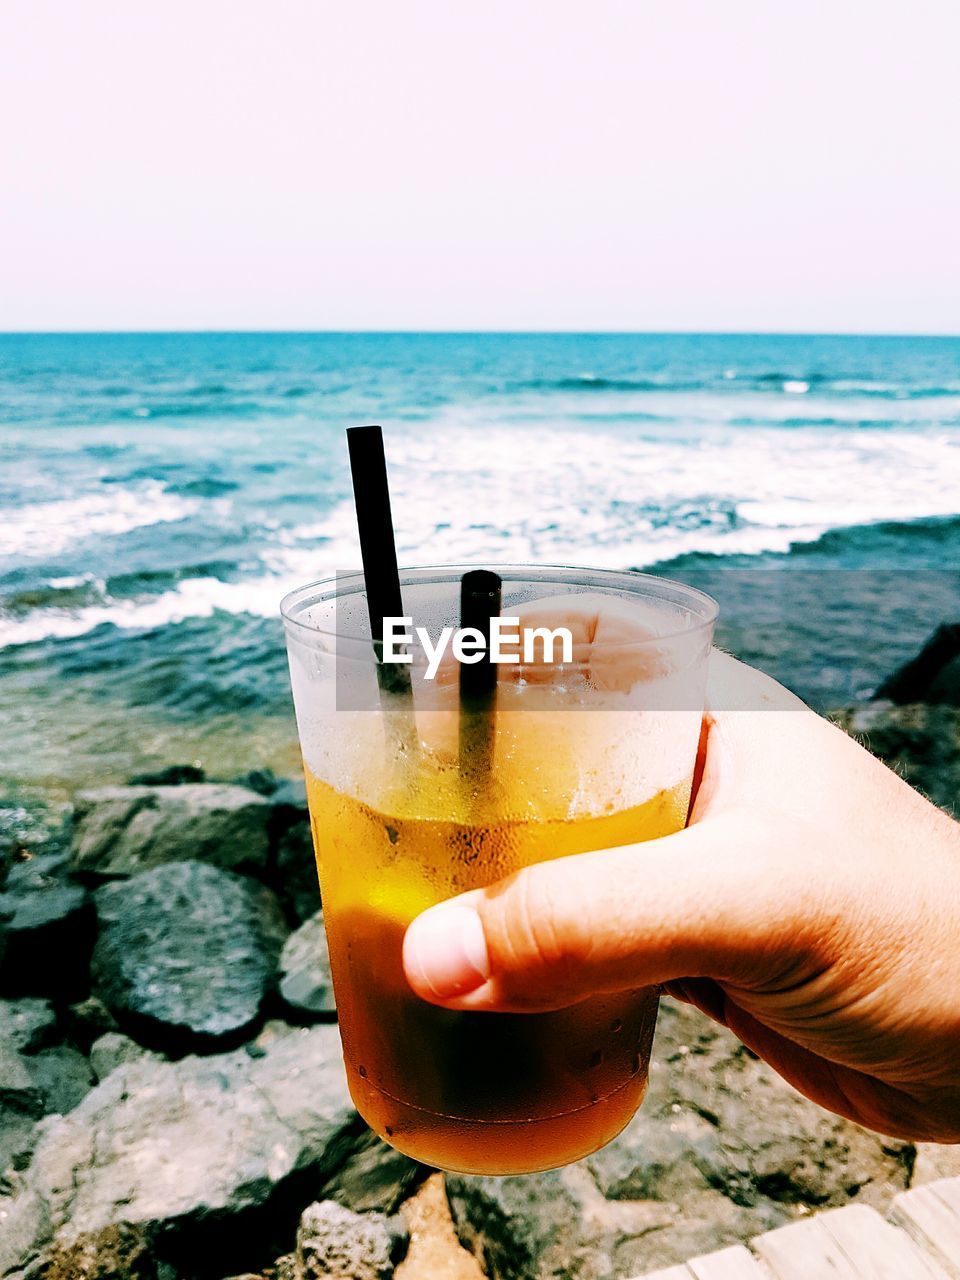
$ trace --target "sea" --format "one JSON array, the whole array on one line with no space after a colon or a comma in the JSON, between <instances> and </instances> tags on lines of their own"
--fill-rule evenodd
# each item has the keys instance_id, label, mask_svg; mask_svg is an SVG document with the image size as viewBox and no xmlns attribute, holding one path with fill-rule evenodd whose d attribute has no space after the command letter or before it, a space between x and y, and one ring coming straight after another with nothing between
<instances>
[{"instance_id":1,"label":"sea","mask_svg":"<svg viewBox=\"0 0 960 1280\"><path fill-rule=\"evenodd\" d=\"M257 768L293 772L298 757L277 603L287 588L359 565L344 430L373 421L384 427L400 562L412 565L484 560L648 569L704 585L721 601L720 643L777 675L823 711L867 698L888 671L915 653L940 621L960 620L960 338L658 334L128 333L0 336L0 783L64 791L173 763L194 763L223 778Z\"/></svg>"}]
</instances>

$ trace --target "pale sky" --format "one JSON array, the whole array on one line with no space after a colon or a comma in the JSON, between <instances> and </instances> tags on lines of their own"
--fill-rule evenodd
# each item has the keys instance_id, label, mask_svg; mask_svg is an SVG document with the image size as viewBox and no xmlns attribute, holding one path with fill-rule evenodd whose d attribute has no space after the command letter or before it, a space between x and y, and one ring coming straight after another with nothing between
<instances>
[{"instance_id":1,"label":"pale sky","mask_svg":"<svg viewBox=\"0 0 960 1280\"><path fill-rule=\"evenodd\" d=\"M960 7L955 0L245 0L1 0L0 28L0 328L671 329L960 332Z\"/></svg>"}]
</instances>

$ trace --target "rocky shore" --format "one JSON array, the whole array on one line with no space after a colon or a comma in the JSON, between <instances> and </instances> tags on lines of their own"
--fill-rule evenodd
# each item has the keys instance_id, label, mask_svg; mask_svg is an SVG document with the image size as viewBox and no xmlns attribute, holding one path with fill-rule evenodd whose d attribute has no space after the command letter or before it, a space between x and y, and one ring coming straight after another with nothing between
<instances>
[{"instance_id":1,"label":"rocky shore","mask_svg":"<svg viewBox=\"0 0 960 1280\"><path fill-rule=\"evenodd\" d=\"M78 794L63 821L0 810L0 1277L23 1280L300 1280L323 1276L370 1280L489 1276L502 1280L618 1280L764 1231L821 1206L861 1201L881 1207L911 1182L960 1171L960 1151L883 1139L808 1104L722 1029L687 1007L664 1002L657 1036L649 1097L625 1133L605 1150L567 1169L523 1178L438 1177L375 1139L354 1111L345 1084L302 784L260 772L224 783L187 766ZM960 789L960 632L946 627L870 704L837 712L837 719L938 803L957 812Z\"/></svg>"}]
</instances>

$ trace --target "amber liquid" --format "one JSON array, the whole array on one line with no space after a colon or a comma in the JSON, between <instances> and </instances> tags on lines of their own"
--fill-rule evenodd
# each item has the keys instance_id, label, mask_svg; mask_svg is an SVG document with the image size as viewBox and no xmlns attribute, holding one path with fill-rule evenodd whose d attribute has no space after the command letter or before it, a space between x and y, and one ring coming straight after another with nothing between
<instances>
[{"instance_id":1,"label":"amber liquid","mask_svg":"<svg viewBox=\"0 0 960 1280\"><path fill-rule=\"evenodd\" d=\"M491 801L492 820L483 822L483 799L462 806L457 822L439 816L459 810L441 784L401 791L382 813L334 789L307 772L308 795L319 864L326 927L349 1085L358 1110L374 1130L396 1148L429 1165L470 1173L514 1174L561 1166L592 1152L613 1138L632 1117L643 1098L659 999L651 988L593 998L563 1010L538 1014L463 1013L441 1009L414 997L402 973L401 948L405 928L419 911L460 891L485 885L524 866L555 857L654 838L681 828L685 819L690 784L674 786L631 808L577 820L509 818Z\"/></svg>"}]
</instances>

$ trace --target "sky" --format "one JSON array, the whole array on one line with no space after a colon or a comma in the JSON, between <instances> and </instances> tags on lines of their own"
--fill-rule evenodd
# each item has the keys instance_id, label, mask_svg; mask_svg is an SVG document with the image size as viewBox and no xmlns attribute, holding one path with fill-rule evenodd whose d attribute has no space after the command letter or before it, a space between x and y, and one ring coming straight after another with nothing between
<instances>
[{"instance_id":1,"label":"sky","mask_svg":"<svg viewBox=\"0 0 960 1280\"><path fill-rule=\"evenodd\" d=\"M960 333L960 5L950 0L310 0L2 0L0 30L0 329L482 329L694 330Z\"/></svg>"}]
</instances>

